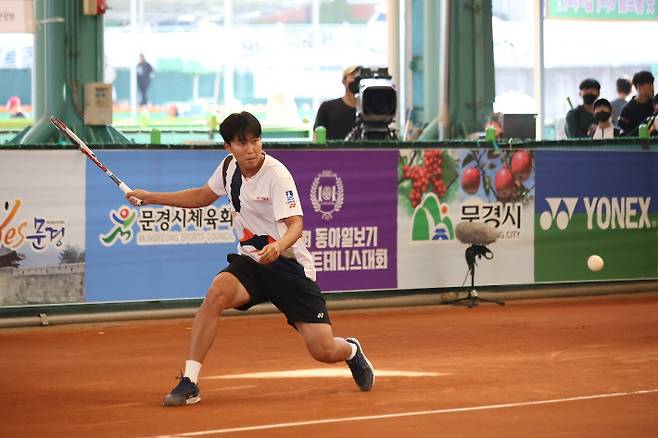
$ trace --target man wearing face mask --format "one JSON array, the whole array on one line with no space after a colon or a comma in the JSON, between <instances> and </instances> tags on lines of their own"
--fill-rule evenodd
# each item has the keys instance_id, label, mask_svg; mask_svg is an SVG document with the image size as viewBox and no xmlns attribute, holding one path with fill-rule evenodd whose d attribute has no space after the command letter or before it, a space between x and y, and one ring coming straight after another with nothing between
<instances>
[{"instance_id":1,"label":"man wearing face mask","mask_svg":"<svg viewBox=\"0 0 658 438\"><path fill-rule=\"evenodd\" d=\"M632 81L637 93L623 108L618 123L623 135L634 136L638 136L638 128L641 123L645 122L646 119L653 114L654 77L650 71L640 71L634 75Z\"/></svg>"},{"instance_id":2,"label":"man wearing face mask","mask_svg":"<svg viewBox=\"0 0 658 438\"><path fill-rule=\"evenodd\" d=\"M343 140L352 130L356 123L356 109L357 103L355 95L358 91L355 80L359 72L359 66L351 66L343 69L342 81L345 91L343 96L339 98L323 102L319 108L314 125L314 133L317 126L322 126L326 128L326 136L327 140Z\"/></svg>"},{"instance_id":3,"label":"man wearing face mask","mask_svg":"<svg viewBox=\"0 0 658 438\"><path fill-rule=\"evenodd\" d=\"M607 99L601 98L596 100L593 105L594 117L597 123L596 128L590 137L593 139L607 139L617 137L620 133L619 129L614 126L611 120L612 106L610 102Z\"/></svg>"},{"instance_id":4,"label":"man wearing face mask","mask_svg":"<svg viewBox=\"0 0 658 438\"><path fill-rule=\"evenodd\" d=\"M592 127L596 122L593 113L593 104L598 98L600 94L600 83L594 79L589 78L582 81L579 86L580 91L579 94L583 100L583 104L571 109L566 116L566 124L565 128L567 137L572 138L589 137Z\"/></svg>"}]
</instances>

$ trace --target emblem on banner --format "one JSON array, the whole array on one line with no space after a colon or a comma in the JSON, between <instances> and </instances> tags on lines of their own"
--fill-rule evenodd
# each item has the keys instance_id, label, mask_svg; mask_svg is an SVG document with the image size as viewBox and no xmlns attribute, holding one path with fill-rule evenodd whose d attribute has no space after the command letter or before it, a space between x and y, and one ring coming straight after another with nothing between
<instances>
[{"instance_id":1,"label":"emblem on banner","mask_svg":"<svg viewBox=\"0 0 658 438\"><path fill-rule=\"evenodd\" d=\"M116 241L119 240L124 244L128 244L133 238L134 234L132 228L137 217L137 211L125 205L123 205L117 210L111 210L109 214L110 219L113 224L113 228L106 234L98 235L102 246L109 247L113 246Z\"/></svg>"},{"instance_id":2,"label":"emblem on banner","mask_svg":"<svg viewBox=\"0 0 658 438\"><path fill-rule=\"evenodd\" d=\"M310 192L310 198L314 211L321 214L323 220L331 220L334 214L341 210L344 200L344 189L342 179L334 172L330 170L324 170L315 177L311 185Z\"/></svg>"},{"instance_id":3,"label":"emblem on banner","mask_svg":"<svg viewBox=\"0 0 658 438\"><path fill-rule=\"evenodd\" d=\"M412 218L411 241L426 241L430 240L434 241L453 240L455 236L452 221L448 213L448 205L440 202L439 198L433 193L423 197L423 202L414 211Z\"/></svg>"}]
</instances>

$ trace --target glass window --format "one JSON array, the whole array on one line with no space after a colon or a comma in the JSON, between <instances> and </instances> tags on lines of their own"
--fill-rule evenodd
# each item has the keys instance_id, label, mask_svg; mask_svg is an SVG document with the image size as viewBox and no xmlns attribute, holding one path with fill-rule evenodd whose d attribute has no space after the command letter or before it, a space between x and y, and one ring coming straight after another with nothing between
<instances>
[{"instance_id":1,"label":"glass window","mask_svg":"<svg viewBox=\"0 0 658 438\"><path fill-rule=\"evenodd\" d=\"M176 105L177 114L182 117L216 113L220 116L239 109L252 111L267 124L296 125L304 120L312 122L321 101L342 96L341 72L345 66L354 64L386 66L386 0L236 0L140 1L132 15L137 25L131 26L131 1L115 0L106 15L105 53L110 72L109 78L115 77L116 100L128 107L131 97L130 74L141 52L155 70L148 92L149 110L154 115Z\"/></svg>"},{"instance_id":2,"label":"glass window","mask_svg":"<svg viewBox=\"0 0 658 438\"><path fill-rule=\"evenodd\" d=\"M630 4L636 5L641 3L648 8L652 2L630 2L612 0L591 2L567 2L559 0L544 0L545 8L577 8L567 14L547 14L544 23L544 41L545 139L564 138L564 118L571 106L581 105L578 86L584 78L593 78L601 82L601 96L611 101L617 97L615 80L624 76L631 78L633 74L641 70L653 71L655 76L658 72L658 52L652 48L658 40L658 15L655 10L646 10L643 17L627 9ZM535 48L534 43L534 0L493 0L493 26L496 97L494 111L513 113L536 113L533 79ZM591 12L585 11L591 5Z\"/></svg>"}]
</instances>

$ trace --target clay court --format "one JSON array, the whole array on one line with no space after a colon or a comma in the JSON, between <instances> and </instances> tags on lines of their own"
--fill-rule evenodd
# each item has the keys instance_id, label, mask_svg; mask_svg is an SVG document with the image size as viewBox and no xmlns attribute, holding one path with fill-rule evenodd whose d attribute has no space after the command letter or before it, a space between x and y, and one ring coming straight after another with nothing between
<instances>
[{"instance_id":1,"label":"clay court","mask_svg":"<svg viewBox=\"0 0 658 438\"><path fill-rule=\"evenodd\" d=\"M185 359L191 319L184 319L7 329L0 331L2 382L0 420L1 437L68 437L225 436L246 437L335 436L390 437L442 436L447 437L641 437L658 436L658 292L579 298L509 301L506 306L482 305L473 309L445 305L332 312L333 325L338 336L358 336L377 371L377 383L370 393L359 392L344 366L327 366L314 362L305 351L302 341L286 324L281 315L230 316L223 319L218 338L205 363L200 382L202 402L187 408L162 408L161 399L176 383L175 378Z\"/></svg>"}]
</instances>

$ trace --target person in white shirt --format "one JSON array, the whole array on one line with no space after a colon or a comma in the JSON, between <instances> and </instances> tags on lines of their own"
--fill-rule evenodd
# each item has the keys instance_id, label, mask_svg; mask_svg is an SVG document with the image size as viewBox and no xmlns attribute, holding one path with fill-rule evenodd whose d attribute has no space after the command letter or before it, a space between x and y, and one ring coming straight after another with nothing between
<instances>
[{"instance_id":1,"label":"person in white shirt","mask_svg":"<svg viewBox=\"0 0 658 438\"><path fill-rule=\"evenodd\" d=\"M608 100L604 98L597 99L593 105L594 117L596 121L596 127L591 136L592 139L610 139L620 135L619 129L614 126L611 120L612 106Z\"/></svg>"},{"instance_id":2,"label":"person in white shirt","mask_svg":"<svg viewBox=\"0 0 658 438\"><path fill-rule=\"evenodd\" d=\"M228 255L229 265L213 279L207 294L194 319L185 370L178 385L163 399L163 406L181 406L200 402L198 380L201 366L216 336L218 323L223 310L231 308L245 310L256 304L270 301L287 317L288 323L302 335L309 352L314 359L327 363L346 361L359 388L364 391L371 390L376 376L357 339L334 337L324 298L315 280L315 270L311 255L301 239L303 226L301 205L293 177L281 162L263 152L261 140L261 125L253 115L247 112L230 114L220 125L220 132L229 155L221 162L206 184L201 187L163 193L135 190L126 194L126 198L135 206L138 202L135 198L142 200L142 205L155 204L197 209L211 204L224 194L230 198L238 241L237 254Z\"/></svg>"}]
</instances>

